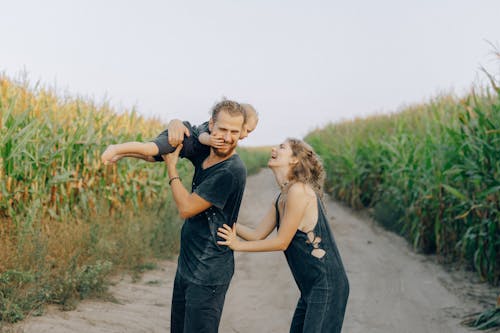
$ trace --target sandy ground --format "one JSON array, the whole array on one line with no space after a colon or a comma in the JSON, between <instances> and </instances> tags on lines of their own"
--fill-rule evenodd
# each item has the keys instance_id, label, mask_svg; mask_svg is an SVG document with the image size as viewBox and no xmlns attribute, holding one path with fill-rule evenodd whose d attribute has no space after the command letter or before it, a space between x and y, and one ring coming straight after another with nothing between
<instances>
[{"instance_id":1,"label":"sandy ground","mask_svg":"<svg viewBox=\"0 0 500 333\"><path fill-rule=\"evenodd\" d=\"M472 283L466 273L447 271L441 266L435 264L433 258L413 253L403 239L381 229L368 218L354 213L332 201L328 201L327 208L332 227L350 282L350 294L343 332L398 333L440 333L471 332L460 325L460 320L467 314L483 309L485 305L491 305L500 291L479 283ZM109 289L118 302L109 302L88 300L80 303L75 311L62 312L51 306L43 316L30 318L3 331L20 333L115 332L167 332L169 327L171 289L176 266L175 262L160 262L158 270L145 273L140 281L133 283L129 277L116 277L117 283ZM236 253L236 271L227 295L220 328L221 333L255 333L287 332L298 296L298 292L282 253ZM277 193L272 173L267 170L249 178L239 222L251 225L257 223Z\"/></svg>"}]
</instances>

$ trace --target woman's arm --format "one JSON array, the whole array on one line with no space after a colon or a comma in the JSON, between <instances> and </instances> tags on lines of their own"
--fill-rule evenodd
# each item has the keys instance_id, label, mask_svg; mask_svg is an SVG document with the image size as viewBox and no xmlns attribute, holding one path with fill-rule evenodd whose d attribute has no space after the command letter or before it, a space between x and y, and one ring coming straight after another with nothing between
<instances>
[{"instance_id":1,"label":"woman's arm","mask_svg":"<svg viewBox=\"0 0 500 333\"><path fill-rule=\"evenodd\" d=\"M250 241L260 240L266 238L272 231L276 225L276 210L273 204L268 211L261 221L255 229L249 227L241 224L242 223L237 223L236 230L237 235L245 240Z\"/></svg>"},{"instance_id":2,"label":"woman's arm","mask_svg":"<svg viewBox=\"0 0 500 333\"><path fill-rule=\"evenodd\" d=\"M304 184L300 183L295 183L289 190L285 207L285 211L281 220L280 226L277 237L262 240L250 241L241 241L236 236L236 228L234 225L232 230L228 225L218 229L218 236L224 239L224 241L218 241L218 245L226 245L236 251L254 252L275 251L282 251L286 250L297 230L303 218L310 199L306 193Z\"/></svg>"}]
</instances>

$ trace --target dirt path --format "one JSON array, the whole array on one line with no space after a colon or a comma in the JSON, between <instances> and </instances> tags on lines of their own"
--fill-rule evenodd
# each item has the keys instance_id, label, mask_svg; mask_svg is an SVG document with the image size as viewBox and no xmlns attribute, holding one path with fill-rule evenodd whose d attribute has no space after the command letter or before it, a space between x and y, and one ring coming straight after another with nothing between
<instances>
[{"instance_id":1,"label":"dirt path","mask_svg":"<svg viewBox=\"0 0 500 333\"><path fill-rule=\"evenodd\" d=\"M404 240L377 227L368 219L357 215L329 200L327 206L333 229L349 278L351 290L343 332L396 333L441 333L470 332L459 324L463 315L482 309L479 299L492 303L497 291L480 284L471 284L455 273L448 273L429 258L413 253ZM171 289L176 265L172 262L161 262L159 270L147 272L139 283L132 283L128 277L124 277L110 290L119 302L83 301L74 312L62 312L50 307L44 316L31 318L13 327L10 332L41 333L92 332L168 332L169 325ZM298 296L298 292L282 253L236 253L236 271L227 296L220 329L220 333L255 333L288 332L290 321ZM249 178L239 222L247 224L256 224L277 193L272 174L267 170Z\"/></svg>"}]
</instances>

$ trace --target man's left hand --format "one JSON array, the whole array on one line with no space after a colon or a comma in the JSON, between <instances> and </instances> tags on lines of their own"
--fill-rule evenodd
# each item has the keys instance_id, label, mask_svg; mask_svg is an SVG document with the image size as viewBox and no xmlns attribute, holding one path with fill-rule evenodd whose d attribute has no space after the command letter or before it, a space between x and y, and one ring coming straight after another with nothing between
<instances>
[{"instance_id":1,"label":"man's left hand","mask_svg":"<svg viewBox=\"0 0 500 333\"><path fill-rule=\"evenodd\" d=\"M164 159L167 166L170 169L175 167L178 161L179 157L180 150L181 150L183 145L181 144L179 144L174 152L168 154L162 155L163 160Z\"/></svg>"}]
</instances>

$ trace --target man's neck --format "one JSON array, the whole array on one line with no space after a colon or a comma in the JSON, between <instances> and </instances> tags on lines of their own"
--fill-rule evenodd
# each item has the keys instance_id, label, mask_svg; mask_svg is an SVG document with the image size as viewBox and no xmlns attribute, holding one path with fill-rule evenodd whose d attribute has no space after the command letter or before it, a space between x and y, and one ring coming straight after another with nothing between
<instances>
[{"instance_id":1,"label":"man's neck","mask_svg":"<svg viewBox=\"0 0 500 333\"><path fill-rule=\"evenodd\" d=\"M211 150L210 154L205 160L203 163L203 168L207 168L212 166L216 164L224 161L228 159L233 156L236 152L235 150L230 154L226 156L222 157L217 155Z\"/></svg>"}]
</instances>

